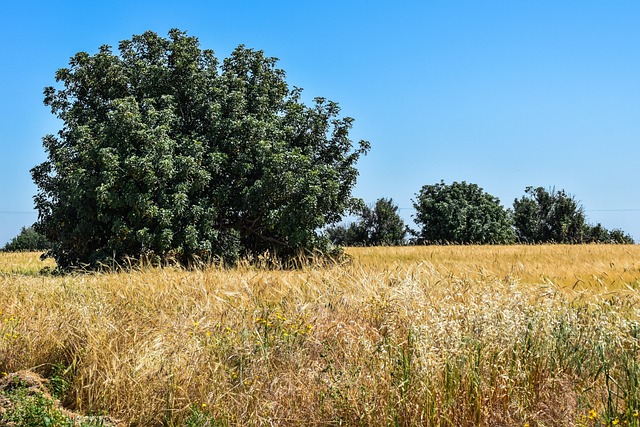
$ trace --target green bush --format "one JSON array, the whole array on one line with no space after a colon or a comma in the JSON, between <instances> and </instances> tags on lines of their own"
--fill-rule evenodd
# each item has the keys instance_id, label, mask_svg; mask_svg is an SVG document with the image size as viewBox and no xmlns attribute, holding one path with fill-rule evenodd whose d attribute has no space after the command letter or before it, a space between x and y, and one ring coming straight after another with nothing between
<instances>
[{"instance_id":1,"label":"green bush","mask_svg":"<svg viewBox=\"0 0 640 427\"><path fill-rule=\"evenodd\" d=\"M585 233L587 226L583 207L574 197L562 190L556 191L555 189L547 190L542 187L527 187L522 198L514 200L513 209L514 224L517 240L523 243L583 243L585 239Z\"/></svg>"},{"instance_id":2,"label":"green bush","mask_svg":"<svg viewBox=\"0 0 640 427\"><path fill-rule=\"evenodd\" d=\"M633 238L620 229L608 230L600 224L593 226L587 223L583 206L571 195L562 190L557 191L553 189L548 190L542 187L527 187L522 198L514 200L513 209L513 220L517 241L524 243L558 243L571 244L592 243L615 244L634 244Z\"/></svg>"},{"instance_id":3,"label":"green bush","mask_svg":"<svg viewBox=\"0 0 640 427\"><path fill-rule=\"evenodd\" d=\"M362 206L358 209L360 218L355 222L347 226L342 225L332 226L327 229L327 234L334 244L350 246L397 246L405 243L405 236L407 232L407 228L403 221L398 214L398 207L394 204L392 199L379 198L373 207Z\"/></svg>"},{"instance_id":4,"label":"green bush","mask_svg":"<svg viewBox=\"0 0 640 427\"><path fill-rule=\"evenodd\" d=\"M438 244L498 244L513 243L514 237L511 220L509 213L500 203L499 199L487 193L476 184L469 184L464 181L459 183L455 182L449 185L442 181L436 184L423 186L417 195L413 205L416 210L415 221L421 228L418 232L414 232L419 243Z\"/></svg>"},{"instance_id":5,"label":"green bush","mask_svg":"<svg viewBox=\"0 0 640 427\"><path fill-rule=\"evenodd\" d=\"M5 245L1 250L8 252L31 251L43 251L51 248L51 244L45 236L35 231L33 227L23 227L18 235Z\"/></svg>"}]
</instances>

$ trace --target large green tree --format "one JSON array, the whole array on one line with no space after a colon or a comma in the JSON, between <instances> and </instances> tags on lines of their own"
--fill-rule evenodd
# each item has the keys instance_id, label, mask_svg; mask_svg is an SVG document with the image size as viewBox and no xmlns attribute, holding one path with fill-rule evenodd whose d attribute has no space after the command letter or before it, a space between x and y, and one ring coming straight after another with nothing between
<instances>
[{"instance_id":1,"label":"large green tree","mask_svg":"<svg viewBox=\"0 0 640 427\"><path fill-rule=\"evenodd\" d=\"M511 243L514 238L509 212L501 205L499 199L487 193L476 184L469 184L464 181L447 184L442 181L433 185L425 185L417 194L413 204L416 211L414 217L416 224L420 225L420 230L415 233L419 242L430 244L496 244Z\"/></svg>"},{"instance_id":2,"label":"large green tree","mask_svg":"<svg viewBox=\"0 0 640 427\"><path fill-rule=\"evenodd\" d=\"M373 207L363 206L358 209L359 213L359 219L347 226L339 225L330 227L327 231L329 238L336 244L348 246L395 246L404 244L407 231L407 227L398 213L399 207L394 204L392 199L379 198Z\"/></svg>"},{"instance_id":3,"label":"large green tree","mask_svg":"<svg viewBox=\"0 0 640 427\"><path fill-rule=\"evenodd\" d=\"M158 260L175 259L186 264L195 259L221 258L228 261L268 251L282 258L325 248L326 242L317 229L339 220L352 203L351 191L357 178L356 161L370 147L365 140L354 146L348 134L354 119L339 116L338 104L318 97L310 107L301 102L301 89L287 86L284 71L276 67L277 60L241 45L220 64L211 50L201 50L198 39L178 30L171 30L166 39L150 31L119 43L119 55L104 45L94 56L81 51L71 58L69 67L56 71L58 86L45 88L45 103L64 124L57 136L47 135L43 140L48 159L31 171L39 190L34 200L40 216L35 228L53 243L49 253L61 268L147 256Z\"/></svg>"}]
</instances>

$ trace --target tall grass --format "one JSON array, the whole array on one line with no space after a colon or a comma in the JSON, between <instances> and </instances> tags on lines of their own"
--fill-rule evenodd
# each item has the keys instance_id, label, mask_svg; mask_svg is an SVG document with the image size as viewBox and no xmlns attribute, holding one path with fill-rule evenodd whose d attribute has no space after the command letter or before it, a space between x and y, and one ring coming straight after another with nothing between
<instances>
[{"instance_id":1,"label":"tall grass","mask_svg":"<svg viewBox=\"0 0 640 427\"><path fill-rule=\"evenodd\" d=\"M0 271L14 272L0 275L0 373L28 368L68 382L62 401L72 409L89 413L103 412L134 425L385 425L468 426L639 425L640 395L640 329L639 308L640 248L635 246L474 246L351 249L352 262L341 265L292 271L267 270L248 267L191 271L167 268L120 273L56 277L16 274L16 261L0 253ZM33 265L36 255L23 254L24 265Z\"/></svg>"},{"instance_id":2,"label":"tall grass","mask_svg":"<svg viewBox=\"0 0 640 427\"><path fill-rule=\"evenodd\" d=\"M45 261L40 260L40 253L18 252L4 252L0 251L0 275L4 276L11 275L29 275L36 276L41 274L48 269L53 269L56 265L52 258Z\"/></svg>"}]
</instances>

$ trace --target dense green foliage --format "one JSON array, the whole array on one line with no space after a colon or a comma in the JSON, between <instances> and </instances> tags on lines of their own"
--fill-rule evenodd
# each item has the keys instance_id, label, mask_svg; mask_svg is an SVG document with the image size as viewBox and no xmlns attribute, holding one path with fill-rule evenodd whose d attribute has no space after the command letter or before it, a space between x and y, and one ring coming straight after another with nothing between
<instances>
[{"instance_id":1,"label":"dense green foliage","mask_svg":"<svg viewBox=\"0 0 640 427\"><path fill-rule=\"evenodd\" d=\"M608 231L608 239L601 240L599 241L603 243L626 244L635 244L635 242L631 235L627 233L623 230L616 227L615 229Z\"/></svg>"},{"instance_id":2,"label":"dense green foliage","mask_svg":"<svg viewBox=\"0 0 640 427\"><path fill-rule=\"evenodd\" d=\"M542 187L527 187L523 197L514 201L513 208L513 216L517 239L524 243L545 243L549 242L562 243L583 243L585 230L587 226L583 208L573 196L569 195L563 190L557 191L553 188L550 192Z\"/></svg>"},{"instance_id":3,"label":"dense green foliage","mask_svg":"<svg viewBox=\"0 0 640 427\"><path fill-rule=\"evenodd\" d=\"M499 199L485 192L475 184L471 184L454 182L449 185L442 182L432 185L425 185L417 194L413 204L417 212L414 217L415 221L421 228L416 234L417 242L431 244L501 244L513 242L514 236L509 212L501 205Z\"/></svg>"},{"instance_id":4,"label":"dense green foliage","mask_svg":"<svg viewBox=\"0 0 640 427\"><path fill-rule=\"evenodd\" d=\"M631 236L620 229L608 230L599 223L595 226L587 225L584 234L584 242L587 243L622 244L635 244L634 240Z\"/></svg>"},{"instance_id":5,"label":"dense green foliage","mask_svg":"<svg viewBox=\"0 0 640 427\"><path fill-rule=\"evenodd\" d=\"M318 97L311 108L300 102L301 90L287 85L284 71L276 67L276 59L265 57L263 53L240 46L220 64L211 50L201 50L197 39L175 29L165 39L150 31L120 43L118 56L106 45L95 55L79 52L71 59L69 68L59 69L55 77L63 88L45 88L45 103L64 124L58 136L48 135L42 140L49 159L31 170L39 191L34 200L40 216L36 228L53 242L50 254L61 268L141 257L187 263L195 259L219 258L231 262L242 256L251 256L268 252L284 258L327 248L327 241L317 230L340 219L352 203L351 191L357 176L356 161L369 147L365 140L354 146L348 135L353 119L339 116L338 104Z\"/></svg>"},{"instance_id":6,"label":"dense green foliage","mask_svg":"<svg viewBox=\"0 0 640 427\"><path fill-rule=\"evenodd\" d=\"M20 233L9 242L1 249L4 251L10 252L27 251L44 251L51 248L51 243L41 234L35 231L33 227L22 227Z\"/></svg>"},{"instance_id":7,"label":"dense green foliage","mask_svg":"<svg viewBox=\"0 0 640 427\"><path fill-rule=\"evenodd\" d=\"M359 219L347 226L341 225L333 226L327 229L327 234L334 244L348 246L395 246L404 244L407 227L398 214L398 207L394 204L392 199L379 198L373 207L363 206L359 209Z\"/></svg>"},{"instance_id":8,"label":"dense green foliage","mask_svg":"<svg viewBox=\"0 0 640 427\"><path fill-rule=\"evenodd\" d=\"M527 187L522 198L514 200L513 220L517 239L523 243L607 243L630 244L634 243L631 236L618 229L609 231L600 224L593 226L587 224L583 206L572 196L568 194L563 190L558 191L554 189L548 190L541 187Z\"/></svg>"}]
</instances>

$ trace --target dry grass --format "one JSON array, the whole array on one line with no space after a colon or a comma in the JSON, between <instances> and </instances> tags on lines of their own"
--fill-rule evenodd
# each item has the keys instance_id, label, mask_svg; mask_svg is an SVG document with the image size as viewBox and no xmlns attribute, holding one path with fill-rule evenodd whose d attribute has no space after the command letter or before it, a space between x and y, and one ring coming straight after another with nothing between
<instances>
[{"instance_id":1,"label":"dry grass","mask_svg":"<svg viewBox=\"0 0 640 427\"><path fill-rule=\"evenodd\" d=\"M451 246L417 247L363 248L350 248L349 253L353 255L359 263L369 268L383 268L404 267L421 263L432 265L439 273L480 280L505 280L516 279L521 282L531 284L551 283L559 288L584 289L616 289L639 286L640 276L640 245L537 245L527 246L513 245L511 246Z\"/></svg>"},{"instance_id":2,"label":"dry grass","mask_svg":"<svg viewBox=\"0 0 640 427\"><path fill-rule=\"evenodd\" d=\"M247 267L189 272L166 268L123 273L57 277L17 274L21 265L38 266L37 254L0 254L0 277L0 371L9 372L30 368L48 376L57 375L71 384L63 399L70 408L85 412L106 412L133 425L422 425L433 426L592 425L636 425L640 404L640 327L638 315L640 266L640 246L471 246L350 249L354 261L340 266L292 271L268 271Z\"/></svg>"},{"instance_id":3,"label":"dry grass","mask_svg":"<svg viewBox=\"0 0 640 427\"><path fill-rule=\"evenodd\" d=\"M50 268L54 268L56 264L53 260L49 259L45 260L44 262L40 260L40 253L10 252L0 252L0 275L40 275L43 269Z\"/></svg>"}]
</instances>

